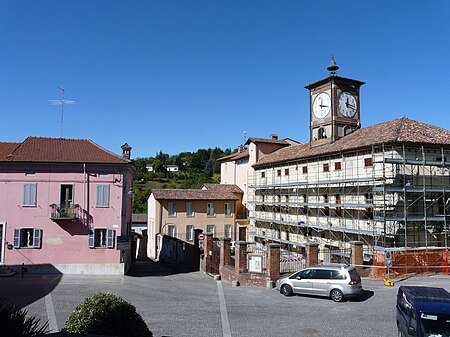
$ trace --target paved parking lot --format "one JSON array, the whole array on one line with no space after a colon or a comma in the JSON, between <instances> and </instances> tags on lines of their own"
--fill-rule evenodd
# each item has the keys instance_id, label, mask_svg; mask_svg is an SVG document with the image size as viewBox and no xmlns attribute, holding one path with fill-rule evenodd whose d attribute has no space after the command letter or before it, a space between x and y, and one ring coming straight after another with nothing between
<instances>
[{"instance_id":1,"label":"paved parking lot","mask_svg":"<svg viewBox=\"0 0 450 337\"><path fill-rule=\"evenodd\" d=\"M399 285L422 285L443 287L450 291L450 277L439 275L414 277L396 283L394 287L385 287L382 281L364 278L363 283L365 294L364 300L336 303L328 299L302 296L284 297L274 289L241 287L232 287L229 283L217 281L200 272L139 277L125 276L90 276L28 275L24 277L0 278L0 297L5 298L45 320L50 319L51 327L56 330L62 328L71 312L87 297L98 292L111 292L134 304L147 323L154 336L324 336L393 336L397 334L395 323L395 296Z\"/></svg>"}]
</instances>

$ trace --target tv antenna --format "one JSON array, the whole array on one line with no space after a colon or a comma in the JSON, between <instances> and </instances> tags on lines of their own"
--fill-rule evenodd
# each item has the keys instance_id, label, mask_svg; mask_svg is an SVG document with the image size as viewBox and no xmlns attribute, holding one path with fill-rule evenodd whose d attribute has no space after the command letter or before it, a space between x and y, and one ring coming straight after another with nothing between
<instances>
[{"instance_id":1,"label":"tv antenna","mask_svg":"<svg viewBox=\"0 0 450 337\"><path fill-rule=\"evenodd\" d=\"M245 145L247 138L247 132L245 129L243 132L244 142Z\"/></svg>"},{"instance_id":2,"label":"tv antenna","mask_svg":"<svg viewBox=\"0 0 450 337\"><path fill-rule=\"evenodd\" d=\"M50 104L53 105L61 105L61 127L60 125L61 139L63 135L63 123L64 107L65 105L69 105L76 104L76 102L72 100L65 100L64 95L65 97L65 90L63 87L57 86L57 88L61 91L62 97L60 100L49 100Z\"/></svg>"}]
</instances>

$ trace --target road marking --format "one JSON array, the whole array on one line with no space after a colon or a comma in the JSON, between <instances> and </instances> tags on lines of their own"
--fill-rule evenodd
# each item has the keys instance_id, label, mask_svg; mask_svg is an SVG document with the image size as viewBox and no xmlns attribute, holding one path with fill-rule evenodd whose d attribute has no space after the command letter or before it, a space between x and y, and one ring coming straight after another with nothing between
<instances>
[{"instance_id":1,"label":"road marking","mask_svg":"<svg viewBox=\"0 0 450 337\"><path fill-rule=\"evenodd\" d=\"M56 316L53 304L51 293L48 290L48 294L45 297L45 302L47 315L49 323L49 332L59 332L58 324L57 323Z\"/></svg>"},{"instance_id":2,"label":"road marking","mask_svg":"<svg viewBox=\"0 0 450 337\"><path fill-rule=\"evenodd\" d=\"M223 337L231 337L231 333L226 306L223 289L221 281L217 281L219 300L221 316L222 329Z\"/></svg>"}]
</instances>

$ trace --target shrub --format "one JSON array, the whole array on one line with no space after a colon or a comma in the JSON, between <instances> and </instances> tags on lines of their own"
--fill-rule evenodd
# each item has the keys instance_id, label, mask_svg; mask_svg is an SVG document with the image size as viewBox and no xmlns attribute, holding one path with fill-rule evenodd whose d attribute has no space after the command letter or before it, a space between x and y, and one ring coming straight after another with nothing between
<instances>
[{"instance_id":1,"label":"shrub","mask_svg":"<svg viewBox=\"0 0 450 337\"><path fill-rule=\"evenodd\" d=\"M98 293L88 298L75 309L68 319L65 327L62 331L73 333L86 333L110 336L137 337L152 337L152 333L149 330L145 322L137 311L135 307L124 300L112 294Z\"/></svg>"},{"instance_id":2,"label":"shrub","mask_svg":"<svg viewBox=\"0 0 450 337\"><path fill-rule=\"evenodd\" d=\"M40 319L32 315L27 317L29 311L25 310L21 310L3 300L0 300L0 318L1 336L6 337L20 337L37 336L45 334L49 332L48 327L48 321L41 326Z\"/></svg>"}]
</instances>

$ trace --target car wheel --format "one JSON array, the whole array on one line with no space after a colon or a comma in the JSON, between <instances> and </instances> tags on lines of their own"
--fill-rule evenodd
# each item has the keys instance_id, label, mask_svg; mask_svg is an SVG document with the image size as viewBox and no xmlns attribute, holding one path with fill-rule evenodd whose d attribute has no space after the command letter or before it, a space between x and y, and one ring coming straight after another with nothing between
<instances>
[{"instance_id":1,"label":"car wheel","mask_svg":"<svg viewBox=\"0 0 450 337\"><path fill-rule=\"evenodd\" d=\"M285 284L281 288L281 293L285 296L291 296L293 295L293 291L291 287L290 286Z\"/></svg>"},{"instance_id":2,"label":"car wheel","mask_svg":"<svg viewBox=\"0 0 450 337\"><path fill-rule=\"evenodd\" d=\"M331 289L330 295L331 299L336 302L342 302L344 300L344 296L342 292L338 289L333 289L332 291Z\"/></svg>"}]
</instances>

